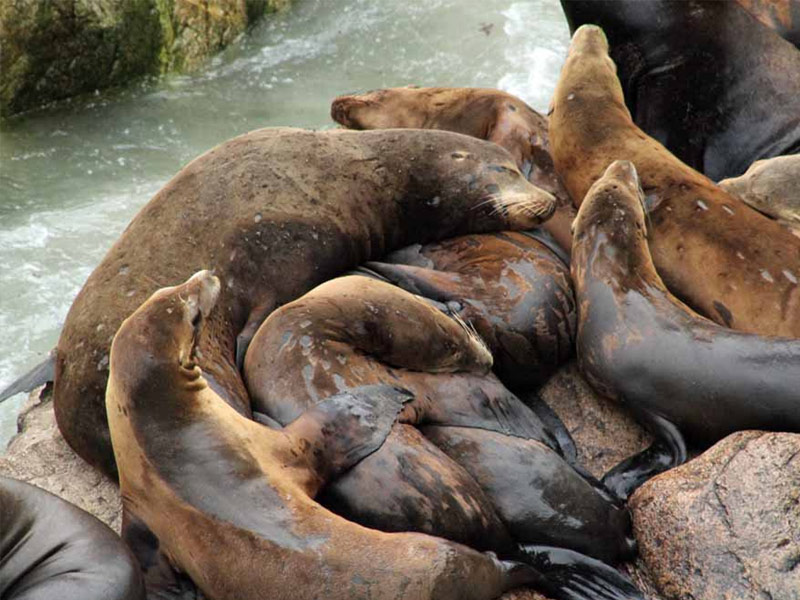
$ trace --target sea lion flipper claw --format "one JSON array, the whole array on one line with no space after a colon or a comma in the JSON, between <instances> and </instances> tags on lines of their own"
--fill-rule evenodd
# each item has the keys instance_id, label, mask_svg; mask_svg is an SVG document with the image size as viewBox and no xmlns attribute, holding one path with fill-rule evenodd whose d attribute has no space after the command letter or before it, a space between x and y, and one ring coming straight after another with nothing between
<instances>
[{"instance_id":1,"label":"sea lion flipper claw","mask_svg":"<svg viewBox=\"0 0 800 600\"><path fill-rule=\"evenodd\" d=\"M654 443L643 451L628 458L611 469L602 479L604 486L621 500L625 501L638 487L654 476L669 469L684 463L687 459L687 450L685 441L682 434L673 423L657 415L647 413L643 418L656 436Z\"/></svg>"},{"instance_id":2,"label":"sea lion flipper claw","mask_svg":"<svg viewBox=\"0 0 800 600\"><path fill-rule=\"evenodd\" d=\"M542 575L537 587L556 600L644 600L644 596L628 578L613 568L598 560L567 549L544 546L524 545L519 548L523 560L537 570Z\"/></svg>"},{"instance_id":3,"label":"sea lion flipper claw","mask_svg":"<svg viewBox=\"0 0 800 600\"><path fill-rule=\"evenodd\" d=\"M284 429L287 434L308 443L296 445L305 449L305 455L314 466L321 484L345 471L380 448L388 435L405 403L414 398L407 390L384 384L361 387L326 398L302 414Z\"/></svg>"}]
</instances>

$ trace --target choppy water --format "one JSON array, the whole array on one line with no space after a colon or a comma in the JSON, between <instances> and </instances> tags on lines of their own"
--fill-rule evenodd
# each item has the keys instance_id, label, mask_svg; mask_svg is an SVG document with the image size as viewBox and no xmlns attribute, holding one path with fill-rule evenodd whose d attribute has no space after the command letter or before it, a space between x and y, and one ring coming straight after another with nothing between
<instances>
[{"instance_id":1,"label":"choppy water","mask_svg":"<svg viewBox=\"0 0 800 600\"><path fill-rule=\"evenodd\" d=\"M0 389L41 360L55 343L69 307L82 284L137 210L186 162L221 141L259 127L283 125L318 128L333 127L328 114L330 100L340 93L406 84L499 87L519 96L540 111L546 111L568 43L568 31L557 0L410 0L297 0L293 9L266 22L210 63L203 72L80 99L7 122L0 126ZM13 434L17 411L24 398L21 394L0 406L0 449Z\"/></svg>"}]
</instances>

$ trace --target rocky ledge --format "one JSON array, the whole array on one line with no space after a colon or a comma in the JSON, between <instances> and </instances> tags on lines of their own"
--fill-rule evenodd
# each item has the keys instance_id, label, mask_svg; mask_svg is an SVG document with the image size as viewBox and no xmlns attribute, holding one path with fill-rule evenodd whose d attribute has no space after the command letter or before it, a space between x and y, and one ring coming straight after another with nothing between
<instances>
[{"instance_id":1,"label":"rocky ledge","mask_svg":"<svg viewBox=\"0 0 800 600\"><path fill-rule=\"evenodd\" d=\"M202 65L207 57L228 45L264 14L286 7L292 0L53 0L47 1L27 0L0 2L0 116L7 116L53 101L125 83L143 75L156 75L172 71L189 72Z\"/></svg>"}]
</instances>

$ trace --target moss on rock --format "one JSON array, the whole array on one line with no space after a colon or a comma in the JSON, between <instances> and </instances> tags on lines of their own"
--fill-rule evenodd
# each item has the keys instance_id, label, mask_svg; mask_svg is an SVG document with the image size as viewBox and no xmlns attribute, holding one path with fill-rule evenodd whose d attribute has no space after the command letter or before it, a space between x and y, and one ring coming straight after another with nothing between
<instances>
[{"instance_id":1,"label":"moss on rock","mask_svg":"<svg viewBox=\"0 0 800 600\"><path fill-rule=\"evenodd\" d=\"M156 75L172 71L189 72L201 66L208 57L231 43L265 13L288 6L290 0L1 0L0 6L0 116L8 116L45 103L112 86L120 85L143 75Z\"/></svg>"}]
</instances>

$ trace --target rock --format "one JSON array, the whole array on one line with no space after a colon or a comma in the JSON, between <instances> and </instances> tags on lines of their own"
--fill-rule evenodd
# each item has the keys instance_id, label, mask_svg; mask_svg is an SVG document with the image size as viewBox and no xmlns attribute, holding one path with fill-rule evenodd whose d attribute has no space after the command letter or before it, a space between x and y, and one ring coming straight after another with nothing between
<instances>
[{"instance_id":1,"label":"rock","mask_svg":"<svg viewBox=\"0 0 800 600\"><path fill-rule=\"evenodd\" d=\"M89 512L119 533L121 522L121 504L117 486L91 467L75 454L66 443L58 430L50 398L40 401L38 389L30 395L18 418L19 434L12 439L5 454L0 457L0 474L30 483L53 493Z\"/></svg>"},{"instance_id":2,"label":"rock","mask_svg":"<svg viewBox=\"0 0 800 600\"><path fill-rule=\"evenodd\" d=\"M800 600L800 434L745 431L729 436L697 458L648 482L630 500L641 558L654 582L667 599L711 598L746 600Z\"/></svg>"},{"instance_id":3,"label":"rock","mask_svg":"<svg viewBox=\"0 0 800 600\"><path fill-rule=\"evenodd\" d=\"M0 116L7 116L52 101L125 83L140 76L196 69L209 56L234 40L266 12L285 7L291 0L72 0L6 0L0 4L0 37L2 44L0 55Z\"/></svg>"},{"instance_id":4,"label":"rock","mask_svg":"<svg viewBox=\"0 0 800 600\"><path fill-rule=\"evenodd\" d=\"M576 442L579 461L598 478L618 463L648 446L653 438L617 403L595 393L578 370L577 363L573 361L559 370L539 391L539 396L559 415Z\"/></svg>"}]
</instances>

